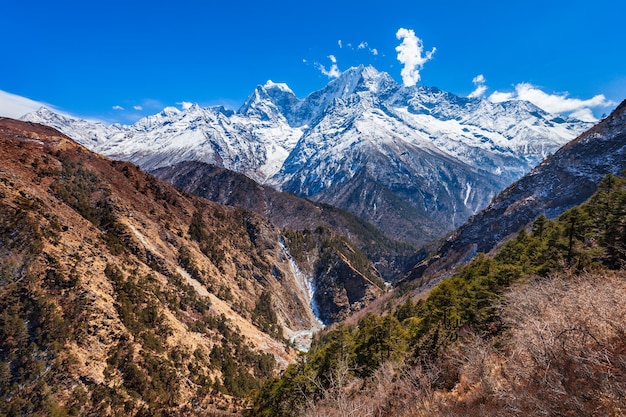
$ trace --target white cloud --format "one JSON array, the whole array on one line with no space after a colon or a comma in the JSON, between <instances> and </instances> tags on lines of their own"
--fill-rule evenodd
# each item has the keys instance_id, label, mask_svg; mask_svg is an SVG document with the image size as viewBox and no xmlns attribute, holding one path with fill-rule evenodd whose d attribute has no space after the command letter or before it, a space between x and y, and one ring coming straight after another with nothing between
<instances>
[{"instance_id":1,"label":"white cloud","mask_svg":"<svg viewBox=\"0 0 626 417\"><path fill-rule=\"evenodd\" d=\"M483 97L488 88L486 85L482 84L476 86L475 90L471 92L468 96L468 98L478 98Z\"/></svg>"},{"instance_id":2,"label":"white cloud","mask_svg":"<svg viewBox=\"0 0 626 417\"><path fill-rule=\"evenodd\" d=\"M473 82L475 86L475 90L471 92L468 96L468 98L479 98L483 96L487 90L489 88L485 85L486 81L486 80L482 73L473 78L472 82Z\"/></svg>"},{"instance_id":3,"label":"white cloud","mask_svg":"<svg viewBox=\"0 0 626 417\"><path fill-rule=\"evenodd\" d=\"M143 107L140 105L136 105L132 107L135 108L133 109L139 111L143 110Z\"/></svg>"},{"instance_id":4,"label":"white cloud","mask_svg":"<svg viewBox=\"0 0 626 417\"><path fill-rule=\"evenodd\" d=\"M589 108L584 108L575 111L569 114L571 115L568 116L584 121L594 122L598 120L597 119L593 114L592 110Z\"/></svg>"},{"instance_id":5,"label":"white cloud","mask_svg":"<svg viewBox=\"0 0 626 417\"><path fill-rule=\"evenodd\" d=\"M395 48L398 53L397 57L398 61L404 65L401 71L402 79L405 86L413 86L421 79L420 72L425 63L432 59L437 48L434 48L423 56L423 44L421 39L415 35L414 31L409 29L401 28L396 32L396 38L403 41L400 45Z\"/></svg>"},{"instance_id":6,"label":"white cloud","mask_svg":"<svg viewBox=\"0 0 626 417\"><path fill-rule=\"evenodd\" d=\"M336 56L332 55L329 55L328 57L332 63L330 68L328 69L323 65L319 63L316 63L316 67L325 75L330 78L337 78L341 75L341 71L338 69Z\"/></svg>"},{"instance_id":7,"label":"white cloud","mask_svg":"<svg viewBox=\"0 0 626 417\"><path fill-rule=\"evenodd\" d=\"M603 94L599 94L589 99L568 98L568 92L549 94L537 87L529 83L518 83L515 87L515 92L507 93L501 93L497 91L488 97L491 102L499 102L512 99L525 100L534 104L544 110L551 113L564 114L586 121L596 121L597 119L593 114L593 108L604 108L614 106L617 104L606 98Z\"/></svg>"},{"instance_id":8,"label":"white cloud","mask_svg":"<svg viewBox=\"0 0 626 417\"><path fill-rule=\"evenodd\" d=\"M192 104L194 103L190 102L183 101L176 104L182 105L181 106L183 110L187 110L191 108L194 105Z\"/></svg>"},{"instance_id":9,"label":"white cloud","mask_svg":"<svg viewBox=\"0 0 626 417\"><path fill-rule=\"evenodd\" d=\"M602 107L606 107L616 104L606 99L603 94L596 95L590 99L584 100L572 98L568 98L568 93L556 94L548 94L531 84L527 83L521 83L516 85L516 92L519 99L530 101L543 109L550 112L558 113L574 111L584 108Z\"/></svg>"},{"instance_id":10,"label":"white cloud","mask_svg":"<svg viewBox=\"0 0 626 417\"><path fill-rule=\"evenodd\" d=\"M488 100L494 103L497 103L510 100L514 98L514 93L501 92L496 90L488 97Z\"/></svg>"},{"instance_id":11,"label":"white cloud","mask_svg":"<svg viewBox=\"0 0 626 417\"><path fill-rule=\"evenodd\" d=\"M0 116L14 118L19 118L28 113L36 111L42 107L47 107L54 110L54 107L41 102L39 102L20 96L0 90Z\"/></svg>"},{"instance_id":12,"label":"white cloud","mask_svg":"<svg viewBox=\"0 0 626 417\"><path fill-rule=\"evenodd\" d=\"M483 84L487 81L486 80L483 74L480 74L473 78L472 82L475 84Z\"/></svg>"},{"instance_id":13,"label":"white cloud","mask_svg":"<svg viewBox=\"0 0 626 417\"><path fill-rule=\"evenodd\" d=\"M343 48L342 41L343 40L338 40L338 45L340 49Z\"/></svg>"},{"instance_id":14,"label":"white cloud","mask_svg":"<svg viewBox=\"0 0 626 417\"><path fill-rule=\"evenodd\" d=\"M375 56L379 54L378 50L376 48L372 48L370 47L368 42L364 41L362 42L361 42L357 45L356 49L361 50L367 49L372 55L376 55ZM353 50L355 49L354 47L353 49L351 44L347 44L351 47L349 48Z\"/></svg>"},{"instance_id":15,"label":"white cloud","mask_svg":"<svg viewBox=\"0 0 626 417\"><path fill-rule=\"evenodd\" d=\"M114 105L113 107L112 105L112 109L117 111L121 111L124 110L124 107L118 105Z\"/></svg>"}]
</instances>

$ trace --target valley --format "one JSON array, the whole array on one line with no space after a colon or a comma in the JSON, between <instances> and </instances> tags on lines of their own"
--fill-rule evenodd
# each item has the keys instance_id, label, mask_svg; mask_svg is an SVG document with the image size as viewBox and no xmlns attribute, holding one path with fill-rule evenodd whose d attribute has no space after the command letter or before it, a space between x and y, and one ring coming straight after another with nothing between
<instances>
[{"instance_id":1,"label":"valley","mask_svg":"<svg viewBox=\"0 0 626 417\"><path fill-rule=\"evenodd\" d=\"M101 2L4 2L0 16L1 57L0 74L0 417L624 417L626 408L626 65L624 26L626 3L612 0L514 3L424 2L120 1Z\"/></svg>"},{"instance_id":2,"label":"valley","mask_svg":"<svg viewBox=\"0 0 626 417\"><path fill-rule=\"evenodd\" d=\"M405 88L371 67L358 67L301 101L283 84L269 83L258 87L238 112L189 105L182 110L171 108L131 126L97 124L41 110L19 120L0 118L1 157L0 192L1 363L3 413L134 415L344 415L348 412L387 415L461 415L474 396L496 413L517 407L531 413L552 408L553 398L514 399L506 374L478 381L476 372L493 372L514 355L502 323L512 323L519 344L529 348L522 312L507 306L501 314L501 299L523 299L535 280L549 280L558 292L571 275L582 289L595 278L622 294L624 238L625 103L596 125L550 115L526 102L494 103L460 98L433 88ZM601 403L579 404L575 393L568 393L563 408L577 413L617 407L614 381L592 380ZM612 330L592 337L605 340L606 355L622 360ZM474 372L470 362L451 363L457 355L488 355ZM403 410L402 402L415 400L409 385L430 401ZM580 347L593 356L600 347L584 342ZM617 373L622 371L615 363L597 362ZM488 393L502 385L502 401ZM590 372L583 362L574 372Z\"/></svg>"}]
</instances>

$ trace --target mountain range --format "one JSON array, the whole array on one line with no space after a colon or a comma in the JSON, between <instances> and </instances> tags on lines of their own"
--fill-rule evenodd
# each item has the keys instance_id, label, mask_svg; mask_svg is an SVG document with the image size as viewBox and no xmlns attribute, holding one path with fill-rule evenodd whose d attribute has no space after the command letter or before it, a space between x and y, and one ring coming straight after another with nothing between
<instances>
[{"instance_id":1,"label":"mountain range","mask_svg":"<svg viewBox=\"0 0 626 417\"><path fill-rule=\"evenodd\" d=\"M299 100L286 84L271 82L258 86L237 112L219 107L203 108L195 104L185 104L182 109L169 107L130 126L106 125L60 115L45 109L26 115L23 119L52 126L67 134L90 149L113 158L130 161L149 171L187 161L204 162L244 174L262 184L344 209L374 224L390 238L420 245L451 231L487 205L495 195L561 146L590 127L588 123L548 113L525 101L494 103L478 98L462 98L435 88L421 86L407 87L399 85L386 73L362 66L350 69L321 89Z\"/></svg>"},{"instance_id":2,"label":"mountain range","mask_svg":"<svg viewBox=\"0 0 626 417\"><path fill-rule=\"evenodd\" d=\"M292 362L282 376L286 382L311 366L324 370L320 375L332 382L340 358L325 360L343 347L342 337L353 331L344 323L317 339L311 360L297 360L296 348L306 350L314 331L363 311L353 352L361 363L392 358L392 350L422 339L414 348L419 355L439 354L444 345L472 331L462 320L483 319L487 333L492 331L490 299L499 296L492 290L522 269L489 269L496 262L482 256L465 272L479 281L458 275L420 304L414 301L480 252L490 252L541 215L554 218L593 195L603 177L626 170L626 101L595 126L549 114L524 101L496 103L457 97L434 88L398 86L388 75L360 66L300 101L285 84L267 83L256 90L238 111L189 105L142 119L133 126L105 125L67 117L42 109L23 118L58 127L80 141L39 123L0 118L0 399L0 414L128 414L215 415L244 409L249 393L279 395L286 386L272 378ZM589 248L584 262L595 266L594 240L583 234L567 237L566 227L553 224L558 250L572 254L575 240ZM611 212L624 214L618 194L606 219L618 223L618 258L623 263L623 222ZM469 220L426 250L397 240L420 244L451 230L465 215ZM406 299L390 316L377 318L369 313L375 300L387 312ZM542 258L525 246L523 231L512 243L530 258ZM304 379L302 385L286 387L295 395L321 381ZM457 314L452 310L478 307L481 314ZM393 291L384 281L397 283L409 265L414 265ZM125 160L112 160L89 149ZM129 160L154 173L147 175ZM413 331L420 337L403 340Z\"/></svg>"},{"instance_id":3,"label":"mountain range","mask_svg":"<svg viewBox=\"0 0 626 417\"><path fill-rule=\"evenodd\" d=\"M626 101L623 101L611 114L596 125L558 150L555 154L547 158L526 175L505 189L485 208L446 238L439 248L433 251L430 257L417 265L405 279L411 281L419 280L431 286L452 273L457 266L465 264L479 252L488 253L508 237L516 233L540 216L544 216L549 219L554 219L570 208L583 203L596 191L601 179L610 174L619 175L626 172Z\"/></svg>"}]
</instances>

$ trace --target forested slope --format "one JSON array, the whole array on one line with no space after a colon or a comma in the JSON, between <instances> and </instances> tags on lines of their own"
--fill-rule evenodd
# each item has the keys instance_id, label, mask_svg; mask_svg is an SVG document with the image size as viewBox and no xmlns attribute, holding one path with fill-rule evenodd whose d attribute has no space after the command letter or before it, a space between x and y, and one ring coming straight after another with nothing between
<instances>
[{"instance_id":1,"label":"forested slope","mask_svg":"<svg viewBox=\"0 0 626 417\"><path fill-rule=\"evenodd\" d=\"M339 325L321 335L309 353L287 369L281 378L270 381L259 394L251 415L281 416L300 415L408 416L425 415L616 415L625 406L626 341L626 319L623 308L626 297L626 178L610 175L600 182L598 190L585 204L570 209L553 222L541 217L506 244L492 257L481 255L432 290L427 297L416 301L410 298L384 316L367 315L355 326Z\"/></svg>"}]
</instances>

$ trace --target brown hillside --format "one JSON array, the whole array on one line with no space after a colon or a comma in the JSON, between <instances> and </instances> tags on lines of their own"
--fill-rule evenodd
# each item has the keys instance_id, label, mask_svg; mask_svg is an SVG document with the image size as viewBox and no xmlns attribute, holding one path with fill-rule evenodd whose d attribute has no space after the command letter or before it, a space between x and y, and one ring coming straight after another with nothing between
<instances>
[{"instance_id":1,"label":"brown hillside","mask_svg":"<svg viewBox=\"0 0 626 417\"><path fill-rule=\"evenodd\" d=\"M0 414L81 414L113 415L158 414L203 415L240 409L247 393L296 357L286 341L293 333L316 326L303 287L287 258L278 230L262 219L241 209L226 207L179 192L125 162L115 162L93 153L52 128L0 117L0 353Z\"/></svg>"}]
</instances>

